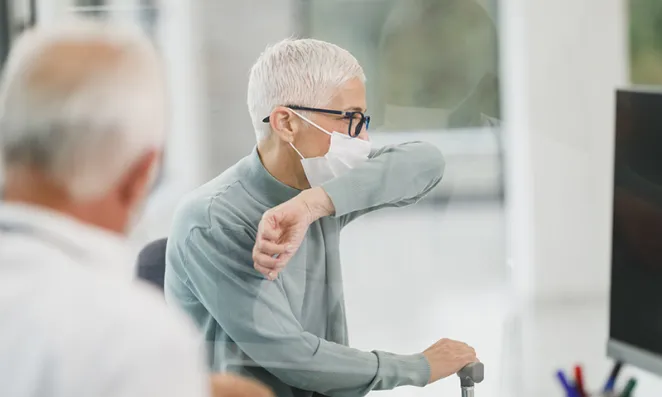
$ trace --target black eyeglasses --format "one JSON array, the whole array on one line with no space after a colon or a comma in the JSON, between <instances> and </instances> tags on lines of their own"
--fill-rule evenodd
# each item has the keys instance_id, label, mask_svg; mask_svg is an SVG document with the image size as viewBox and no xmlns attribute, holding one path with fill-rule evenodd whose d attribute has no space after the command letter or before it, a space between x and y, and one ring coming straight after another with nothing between
<instances>
[{"instance_id":1,"label":"black eyeglasses","mask_svg":"<svg viewBox=\"0 0 662 397\"><path fill-rule=\"evenodd\" d=\"M371 117L366 115L362 112L358 111L344 111L327 109L313 108L294 105L288 105L284 107L294 110L308 111L342 116L345 119L349 119L348 134L351 137L359 137L364 125L365 125L366 131L369 127ZM269 123L271 117L267 116L262 121L265 123ZM358 119L358 123L353 127L354 121Z\"/></svg>"}]
</instances>

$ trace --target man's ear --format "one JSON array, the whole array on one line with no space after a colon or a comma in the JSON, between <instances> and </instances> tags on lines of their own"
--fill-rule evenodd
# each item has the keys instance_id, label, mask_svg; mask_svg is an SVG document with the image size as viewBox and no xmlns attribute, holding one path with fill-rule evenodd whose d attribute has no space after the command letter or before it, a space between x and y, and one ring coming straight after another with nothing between
<instances>
[{"instance_id":1,"label":"man's ear","mask_svg":"<svg viewBox=\"0 0 662 397\"><path fill-rule=\"evenodd\" d=\"M139 158L124 175L120 181L119 192L119 198L126 207L132 207L137 203L141 201L147 193L157 174L160 156L160 152L154 150L150 150Z\"/></svg>"},{"instance_id":2,"label":"man's ear","mask_svg":"<svg viewBox=\"0 0 662 397\"><path fill-rule=\"evenodd\" d=\"M288 143L292 143L299 129L301 124L298 118L290 110L285 107L279 106L274 109L270 115L269 121L272 131L282 140Z\"/></svg>"}]
</instances>

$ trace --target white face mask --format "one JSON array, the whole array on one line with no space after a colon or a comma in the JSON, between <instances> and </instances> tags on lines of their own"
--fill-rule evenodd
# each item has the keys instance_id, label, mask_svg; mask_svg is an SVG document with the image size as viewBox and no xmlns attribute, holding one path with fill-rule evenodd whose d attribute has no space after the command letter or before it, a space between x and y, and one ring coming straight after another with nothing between
<instances>
[{"instance_id":1,"label":"white face mask","mask_svg":"<svg viewBox=\"0 0 662 397\"><path fill-rule=\"evenodd\" d=\"M368 159L371 148L371 142L357 138L353 138L338 132L331 133L297 112L293 111L298 116L318 129L331 137L329 150L324 157L304 158L292 143L290 144L300 157L305 174L311 186L315 187L346 173Z\"/></svg>"}]
</instances>

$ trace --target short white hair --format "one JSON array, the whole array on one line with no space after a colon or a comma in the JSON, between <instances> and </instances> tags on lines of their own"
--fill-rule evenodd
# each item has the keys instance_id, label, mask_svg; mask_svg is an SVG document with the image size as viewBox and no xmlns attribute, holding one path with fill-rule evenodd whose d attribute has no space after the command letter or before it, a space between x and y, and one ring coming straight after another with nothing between
<instances>
[{"instance_id":1,"label":"short white hair","mask_svg":"<svg viewBox=\"0 0 662 397\"><path fill-rule=\"evenodd\" d=\"M360 64L352 54L336 45L315 39L295 39L289 38L267 48L260 56L251 70L248 87L247 104L258 142L270 135L270 124L262 122L277 106L296 105L310 107L324 107L332 100L337 90L350 80L357 78L364 82L367 80Z\"/></svg>"},{"instance_id":2,"label":"short white hair","mask_svg":"<svg viewBox=\"0 0 662 397\"><path fill-rule=\"evenodd\" d=\"M139 158L151 150L162 150L165 138L166 98L164 74L158 54L148 39L135 28L76 19L59 26L33 29L20 36L10 54L0 84L0 141L1 155L6 169L27 168L39 170L67 189L76 199L91 199L105 194Z\"/></svg>"}]
</instances>

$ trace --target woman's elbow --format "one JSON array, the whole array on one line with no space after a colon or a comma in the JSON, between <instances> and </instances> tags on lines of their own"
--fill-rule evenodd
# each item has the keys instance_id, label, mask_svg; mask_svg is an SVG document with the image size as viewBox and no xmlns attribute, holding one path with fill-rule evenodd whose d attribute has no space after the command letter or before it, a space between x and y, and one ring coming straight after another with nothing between
<instances>
[{"instance_id":1,"label":"woman's elbow","mask_svg":"<svg viewBox=\"0 0 662 397\"><path fill-rule=\"evenodd\" d=\"M443 176L446 164L445 159L440 149L435 145L425 142L418 142L416 145L416 158L419 165L419 169L429 172L430 176L435 179L440 180Z\"/></svg>"}]
</instances>

